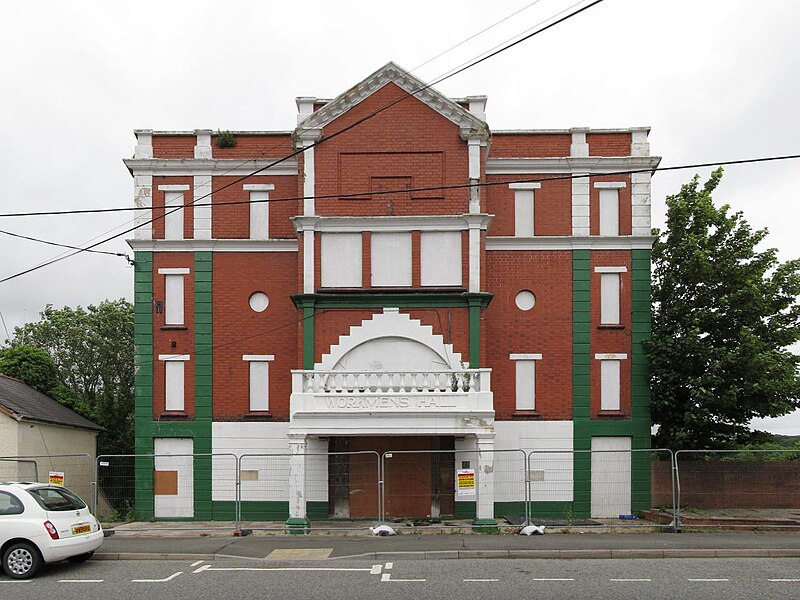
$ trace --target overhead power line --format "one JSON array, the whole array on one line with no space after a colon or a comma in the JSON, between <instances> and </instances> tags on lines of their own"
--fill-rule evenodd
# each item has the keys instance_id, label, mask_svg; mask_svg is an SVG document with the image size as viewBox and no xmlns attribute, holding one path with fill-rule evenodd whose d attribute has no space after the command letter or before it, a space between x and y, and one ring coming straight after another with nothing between
<instances>
[{"instance_id":1,"label":"overhead power line","mask_svg":"<svg viewBox=\"0 0 800 600\"><path fill-rule=\"evenodd\" d=\"M206 207L210 206L219 208L245 204L275 203L294 201L350 198L418 192L502 186L514 183L532 183L583 178L589 176L603 176L626 175L641 173L650 173L713 167L791 160L800 158L800 154L792 154L763 157L687 164L670 166L597 172L588 174L584 173L556 174L531 178L513 179L504 179L500 181L486 181L456 184L397 188L386 190L373 190L305 196L273 197L255 200L248 199L213 203L203 203L191 202L178 205L142 207L118 207L110 209L93 209L0 214L0 218L9 217L48 216L82 214L89 212L163 210L170 208ZM0 230L0 233L13 234Z\"/></svg>"},{"instance_id":2,"label":"overhead power line","mask_svg":"<svg viewBox=\"0 0 800 600\"><path fill-rule=\"evenodd\" d=\"M302 153L307 149L315 147L356 127L382 113L397 104L431 87L495 56L575 16L604 1L596 0L590 4L563 17L497 50L427 84L411 92L407 92L388 104L370 113L339 130L287 155L268 164L217 189L218 192L257 175ZM156 219L152 218L142 223L68 254L55 258L1 279L0 283L6 282L91 249L152 223ZM158 217L163 218L182 208L178 207ZM210 193L195 199L195 202L209 197Z\"/></svg>"}]
</instances>

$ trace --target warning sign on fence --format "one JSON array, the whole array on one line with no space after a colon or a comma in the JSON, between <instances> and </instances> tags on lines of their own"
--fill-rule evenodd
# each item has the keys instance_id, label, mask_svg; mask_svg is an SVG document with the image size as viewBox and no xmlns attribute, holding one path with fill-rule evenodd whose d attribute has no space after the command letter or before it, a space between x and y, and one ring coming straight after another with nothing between
<instances>
[{"instance_id":1,"label":"warning sign on fence","mask_svg":"<svg viewBox=\"0 0 800 600\"><path fill-rule=\"evenodd\" d=\"M64 472L60 472L51 471L49 474L49 482L51 485L55 485L64 486Z\"/></svg>"},{"instance_id":2,"label":"warning sign on fence","mask_svg":"<svg viewBox=\"0 0 800 600\"><path fill-rule=\"evenodd\" d=\"M457 472L457 492L463 496L471 496L476 494L475 489L475 469L459 469Z\"/></svg>"}]
</instances>

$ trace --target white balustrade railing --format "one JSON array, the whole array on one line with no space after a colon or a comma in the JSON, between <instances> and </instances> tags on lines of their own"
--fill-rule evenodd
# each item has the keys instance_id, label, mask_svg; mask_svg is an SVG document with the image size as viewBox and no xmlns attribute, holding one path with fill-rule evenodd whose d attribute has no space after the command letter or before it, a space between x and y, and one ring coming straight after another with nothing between
<instances>
[{"instance_id":1,"label":"white balustrade railing","mask_svg":"<svg viewBox=\"0 0 800 600\"><path fill-rule=\"evenodd\" d=\"M424 392L445 394L488 391L490 369L470 369L461 371L424 372L420 371L293 371L293 392L298 393L327 394L382 394Z\"/></svg>"}]
</instances>

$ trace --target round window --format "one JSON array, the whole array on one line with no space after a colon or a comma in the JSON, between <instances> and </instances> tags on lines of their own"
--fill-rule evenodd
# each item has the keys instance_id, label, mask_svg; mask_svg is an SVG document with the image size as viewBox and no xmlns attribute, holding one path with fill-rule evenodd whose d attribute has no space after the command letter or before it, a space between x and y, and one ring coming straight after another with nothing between
<instances>
[{"instance_id":1,"label":"round window","mask_svg":"<svg viewBox=\"0 0 800 600\"><path fill-rule=\"evenodd\" d=\"M261 292L255 292L250 296L249 301L249 305L252 310L256 312L263 312L268 306L269 302L269 298L265 293Z\"/></svg>"},{"instance_id":2,"label":"round window","mask_svg":"<svg viewBox=\"0 0 800 600\"><path fill-rule=\"evenodd\" d=\"M516 296L515 301L516 305L519 309L523 311L528 311L534 307L536 300L535 296L530 290L524 290L519 292Z\"/></svg>"}]
</instances>

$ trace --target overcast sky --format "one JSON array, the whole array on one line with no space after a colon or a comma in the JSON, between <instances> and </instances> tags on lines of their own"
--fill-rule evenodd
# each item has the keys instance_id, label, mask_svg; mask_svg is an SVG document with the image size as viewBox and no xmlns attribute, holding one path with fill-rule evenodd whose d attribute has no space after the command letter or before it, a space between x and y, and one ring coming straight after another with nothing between
<instances>
[{"instance_id":1,"label":"overcast sky","mask_svg":"<svg viewBox=\"0 0 800 600\"><path fill-rule=\"evenodd\" d=\"M391 3L311 1L291 3L227 1L138 2L3 2L0 11L0 212L132 206L132 180L121 159L133 155L133 128L165 130L217 129L290 130L296 122L295 96L334 97L391 60L428 82L573 5L577 0L424 2ZM436 86L448 96L488 95L487 118L492 129L651 126L651 153L663 157L662 166L799 153L800 127L797 109L800 86L800 1L607 0L576 17ZM132 272L123 258L83 254L0 285L0 311L9 330L36 318L45 305L85 305L111 298L132 298ZM729 167L715 198L743 211L752 226L770 228L769 245L779 248L782 260L800 256L800 208L796 200L798 161ZM1 229L77 246L129 225L129 213L95 216L0 218ZM0 279L59 255L59 249L0 235ZM653 224L664 223L664 199L693 175L693 171L658 174L653 179ZM759 425L777 433L800 434L800 412L782 419ZM518 14L416 70L419 65L520 9ZM123 240L117 240L100 249L131 254Z\"/></svg>"}]
</instances>

